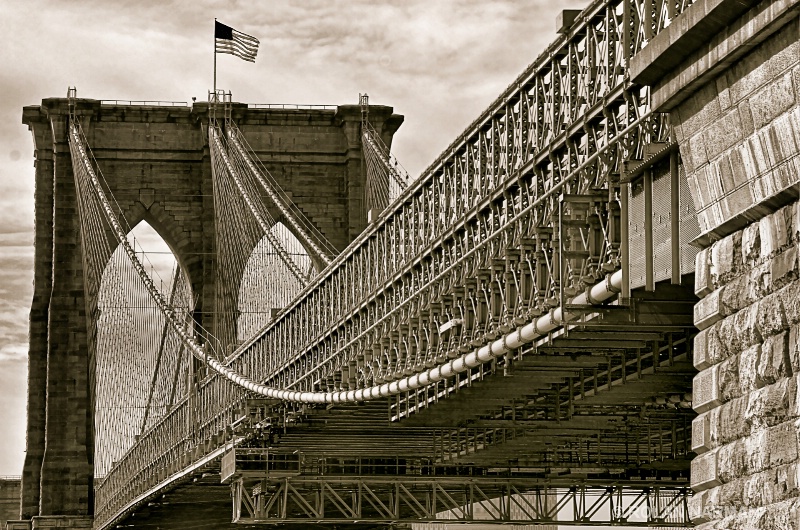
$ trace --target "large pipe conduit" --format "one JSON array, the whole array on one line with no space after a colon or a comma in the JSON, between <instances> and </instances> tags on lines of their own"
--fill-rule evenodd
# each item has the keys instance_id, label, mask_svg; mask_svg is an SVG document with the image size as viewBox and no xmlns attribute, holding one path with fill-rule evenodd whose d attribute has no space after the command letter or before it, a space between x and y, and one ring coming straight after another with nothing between
<instances>
[{"instance_id":1,"label":"large pipe conduit","mask_svg":"<svg viewBox=\"0 0 800 530\"><path fill-rule=\"evenodd\" d=\"M360 402L390 396L430 385L502 356L545 335L571 321L576 319L582 314L578 311L567 311L561 306L526 325L496 340L437 367L393 382L356 390L324 393L281 391L286 397L279 397L290 401L295 401L320 403ZM589 288L583 293L573 298L568 304L573 305L599 305L621 292L622 270L606 276L605 280ZM319 401L319 396L324 396L325 401Z\"/></svg>"},{"instance_id":2,"label":"large pipe conduit","mask_svg":"<svg viewBox=\"0 0 800 530\"><path fill-rule=\"evenodd\" d=\"M146 287L149 294L191 353L199 360L207 364L211 369L235 384L254 393L275 399L303 403L338 403L367 401L391 396L430 385L502 356L549 333L580 316L581 311L569 311L561 307L555 308L548 313L492 342L438 366L417 374L395 381L362 389L333 392L309 392L278 389L257 383L239 374L207 355L191 333L175 317L175 313L158 290L134 252L112 208L90 163L82 142L78 128L73 122L71 126L72 139L81 156L82 167L98 197L119 243L123 248ZM583 306L599 306L621 291L623 275L621 269L570 300L568 305Z\"/></svg>"},{"instance_id":3,"label":"large pipe conduit","mask_svg":"<svg viewBox=\"0 0 800 530\"><path fill-rule=\"evenodd\" d=\"M252 391L272 398L295 402L310 403L337 403L366 401L391 396L430 385L502 356L549 333L580 316L580 311L567 311L562 307L558 307L526 325L492 342L441 365L417 374L392 382L361 389L335 392L306 392L276 389L255 383L237 375L237 383ZM599 305L621 292L623 273L619 270L570 300L569 305Z\"/></svg>"}]
</instances>

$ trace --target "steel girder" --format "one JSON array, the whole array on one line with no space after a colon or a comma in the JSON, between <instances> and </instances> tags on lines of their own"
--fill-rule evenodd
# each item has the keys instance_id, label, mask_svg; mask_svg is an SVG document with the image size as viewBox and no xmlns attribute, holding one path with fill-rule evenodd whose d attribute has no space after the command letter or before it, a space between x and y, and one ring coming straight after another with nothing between
<instances>
[{"instance_id":1,"label":"steel girder","mask_svg":"<svg viewBox=\"0 0 800 530\"><path fill-rule=\"evenodd\" d=\"M589 525L685 527L691 525L688 513L689 489L684 487L628 485L604 486L593 485L563 486L532 480L483 477L427 477L391 476L381 477L304 476L261 480L254 483L241 478L232 483L233 521L242 524L333 523L404 523L421 522L503 524L548 524Z\"/></svg>"}]
</instances>

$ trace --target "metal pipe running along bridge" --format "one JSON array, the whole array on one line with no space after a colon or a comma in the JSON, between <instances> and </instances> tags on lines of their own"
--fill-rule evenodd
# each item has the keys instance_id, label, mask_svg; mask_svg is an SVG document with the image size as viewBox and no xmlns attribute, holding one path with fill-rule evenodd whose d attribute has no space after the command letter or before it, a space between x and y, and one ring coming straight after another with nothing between
<instances>
[{"instance_id":1,"label":"metal pipe running along bridge","mask_svg":"<svg viewBox=\"0 0 800 530\"><path fill-rule=\"evenodd\" d=\"M721 494L795 464L798 453L790 409L797 321L797 190L800 144L798 2L616 0L594 2L582 12L564 11L558 22L560 36L418 178L411 180L389 151L402 117L361 97L359 105L313 108L242 105L220 90L202 105L131 105L76 98L76 91L23 111L37 145L36 290L32 309L28 448L22 483L21 520L8 528L78 528L297 525L369 527L453 522L682 526L718 520L780 526L793 498L788 488L740 504ZM168 244L178 263L166 277L130 237L139 221L146 221Z\"/></svg>"}]
</instances>

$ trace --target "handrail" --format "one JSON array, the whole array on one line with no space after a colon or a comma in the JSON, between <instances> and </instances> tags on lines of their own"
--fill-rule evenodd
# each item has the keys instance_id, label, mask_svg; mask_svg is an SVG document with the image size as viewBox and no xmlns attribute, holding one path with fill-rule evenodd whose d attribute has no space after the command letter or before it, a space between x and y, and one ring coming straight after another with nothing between
<instances>
[{"instance_id":1,"label":"handrail","mask_svg":"<svg viewBox=\"0 0 800 530\"><path fill-rule=\"evenodd\" d=\"M167 101L143 100L139 101L131 100L100 100L100 105L112 105L135 106L145 106L168 107L189 107L188 102L174 101Z\"/></svg>"},{"instance_id":2,"label":"handrail","mask_svg":"<svg viewBox=\"0 0 800 530\"><path fill-rule=\"evenodd\" d=\"M359 390L328 392L306 392L281 389L261 384L240 374L214 359L206 358L203 350L189 331L174 319L174 311L155 287L130 246L108 202L91 165L82 143L78 127L73 123L71 129L72 145L78 152L85 171L103 208L116 236L146 287L150 296L167 318L169 323L193 355L198 359L205 362L210 368L235 384L252 392L272 398L303 403L324 403L357 402L386 397L431 384L496 358L551 331L578 316L562 307L556 308L550 313L521 327L499 339L426 371L391 383L379 384ZM573 305L600 304L619 292L622 278L621 270L571 300Z\"/></svg>"},{"instance_id":3,"label":"handrail","mask_svg":"<svg viewBox=\"0 0 800 530\"><path fill-rule=\"evenodd\" d=\"M326 105L286 104L277 104L269 103L265 104L257 103L249 103L246 107L256 109L272 109L295 110L334 110L338 109L338 105Z\"/></svg>"}]
</instances>

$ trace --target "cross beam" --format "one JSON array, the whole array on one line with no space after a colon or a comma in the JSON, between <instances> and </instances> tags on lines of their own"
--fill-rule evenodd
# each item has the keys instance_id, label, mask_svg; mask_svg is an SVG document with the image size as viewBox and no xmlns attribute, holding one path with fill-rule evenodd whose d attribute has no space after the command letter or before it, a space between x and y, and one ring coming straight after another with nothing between
<instances>
[{"instance_id":1,"label":"cross beam","mask_svg":"<svg viewBox=\"0 0 800 530\"><path fill-rule=\"evenodd\" d=\"M688 515L689 488L671 485L655 487L640 485L560 485L532 479L480 477L368 476L319 476L263 478L255 482L240 478L232 483L233 521L240 524L335 523L405 523L420 522L502 524L518 524L553 523L575 525L591 525L685 527L691 524Z\"/></svg>"}]
</instances>

